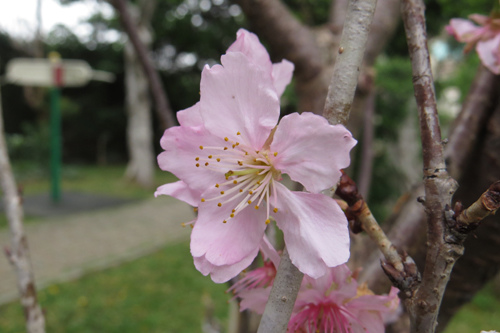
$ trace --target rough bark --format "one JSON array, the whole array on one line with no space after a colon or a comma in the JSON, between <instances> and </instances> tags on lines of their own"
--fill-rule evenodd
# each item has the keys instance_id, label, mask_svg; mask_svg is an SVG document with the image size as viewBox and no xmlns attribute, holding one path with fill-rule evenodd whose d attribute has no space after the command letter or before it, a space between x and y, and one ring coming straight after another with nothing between
<instances>
[{"instance_id":1,"label":"rough bark","mask_svg":"<svg viewBox=\"0 0 500 333\"><path fill-rule=\"evenodd\" d=\"M456 182L449 176L445 166L443 149L432 76L428 51L424 10L425 6L421 0L403 0L401 8L412 66L414 90L419 112L423 157L425 198L424 203L427 215L427 242L428 246L422 282L417 288L411 290L412 296L404 301L409 313L412 333L434 332L437 325L437 319L443 295L455 262L463 253L463 239L458 237L450 225L449 214L452 197L457 187Z\"/></svg>"},{"instance_id":2,"label":"rough bark","mask_svg":"<svg viewBox=\"0 0 500 333\"><path fill-rule=\"evenodd\" d=\"M131 180L145 187L152 187L154 178L154 164L153 132L150 106L148 81L135 50L130 40L128 40L125 46L125 73L127 124L127 136L129 159L126 171L126 177ZM149 49L152 42L152 34L149 28L149 22L151 18L152 10L156 1L152 0L140 1L141 8L130 6L129 11L131 18L135 23L137 34L145 48Z\"/></svg>"},{"instance_id":3,"label":"rough bark","mask_svg":"<svg viewBox=\"0 0 500 333\"><path fill-rule=\"evenodd\" d=\"M148 79L152 95L155 101L156 111L162 127L165 129L174 126L176 123L174 114L169 105L168 99L159 75L155 69L152 61L148 54L148 51L141 41L137 30L127 8L127 0L108 0L110 2L118 13L120 21L130 40L135 50L139 60Z\"/></svg>"},{"instance_id":4,"label":"rough bark","mask_svg":"<svg viewBox=\"0 0 500 333\"><path fill-rule=\"evenodd\" d=\"M4 128L0 94L0 181L4 199L4 204L8 222L11 233L11 247L5 249L7 257L15 269L21 304L23 308L26 320L27 333L45 333L45 319L40 305L38 304L33 271L31 263L27 240L23 226L23 219L22 200L18 192L11 167L4 135Z\"/></svg>"}]
</instances>

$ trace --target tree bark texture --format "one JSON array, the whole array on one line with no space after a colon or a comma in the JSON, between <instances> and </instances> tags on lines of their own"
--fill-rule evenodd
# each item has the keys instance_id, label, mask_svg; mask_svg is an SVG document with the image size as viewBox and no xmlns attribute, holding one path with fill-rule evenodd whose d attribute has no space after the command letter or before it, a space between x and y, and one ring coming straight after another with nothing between
<instances>
[{"instance_id":1,"label":"tree bark texture","mask_svg":"<svg viewBox=\"0 0 500 333\"><path fill-rule=\"evenodd\" d=\"M18 192L11 166L7 150L7 146L5 141L3 119L1 104L1 94L0 97L0 183L4 198L4 205L11 234L11 247L5 250L7 257L13 266L17 276L17 283L20 295L20 300L25 314L27 333L45 333L45 318L37 299L34 276L28 247L27 238L24 232L23 223L23 219L22 200Z\"/></svg>"},{"instance_id":2,"label":"tree bark texture","mask_svg":"<svg viewBox=\"0 0 500 333\"><path fill-rule=\"evenodd\" d=\"M148 81L135 50L130 40L128 40L125 46L125 73L127 124L127 136L129 159L126 171L126 177L131 180L145 187L152 187L154 180L154 171L155 163L153 143L153 133ZM137 34L145 48L149 49L152 42L152 34L149 28L149 21L151 16L147 8L153 8L155 7L146 3L155 3L155 0L142 1L141 9L130 4L129 11L131 18L135 23Z\"/></svg>"},{"instance_id":3,"label":"tree bark texture","mask_svg":"<svg viewBox=\"0 0 500 333\"><path fill-rule=\"evenodd\" d=\"M128 11L127 4L127 0L109 0L118 13L120 21L130 40L135 50L139 60L148 79L152 95L155 101L156 111L162 127L164 129L174 126L176 123L174 114L169 105L169 102L164 88L159 75L155 69L152 61L145 46L141 41L140 37L133 21Z\"/></svg>"}]
</instances>

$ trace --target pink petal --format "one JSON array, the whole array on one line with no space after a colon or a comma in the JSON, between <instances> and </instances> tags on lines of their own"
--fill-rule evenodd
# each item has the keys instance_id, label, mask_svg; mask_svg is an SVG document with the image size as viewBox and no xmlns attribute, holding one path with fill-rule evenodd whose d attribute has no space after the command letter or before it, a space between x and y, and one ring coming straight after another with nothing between
<instances>
[{"instance_id":1,"label":"pink petal","mask_svg":"<svg viewBox=\"0 0 500 333\"><path fill-rule=\"evenodd\" d=\"M195 266L204 276L211 274L211 279L216 283L222 283L226 282L239 274L243 270L247 268L253 261L257 254L258 250L256 250L240 261L234 264L230 265L226 265L218 266L214 265L207 260L206 260L205 256L197 257L193 257Z\"/></svg>"},{"instance_id":2,"label":"pink petal","mask_svg":"<svg viewBox=\"0 0 500 333\"><path fill-rule=\"evenodd\" d=\"M266 213L263 209L257 210L250 206L244 209L233 218L229 218L231 211L235 206L234 202L224 203L221 208L217 206L217 201L211 201L200 203L198 207L198 218L191 235L191 252L194 257L200 257L204 255L207 260L211 263L218 266L227 265L231 265L241 261L251 253L257 254L262 237L263 237L265 228ZM209 198L216 194L202 195ZM222 222L227 219L227 223Z\"/></svg>"},{"instance_id":3,"label":"pink petal","mask_svg":"<svg viewBox=\"0 0 500 333\"><path fill-rule=\"evenodd\" d=\"M469 20L457 18L458 19L451 19L450 24L447 28L447 31L453 35L459 42L470 42L471 36L475 35L475 32L480 29L480 28L475 25Z\"/></svg>"},{"instance_id":4,"label":"pink petal","mask_svg":"<svg viewBox=\"0 0 500 333\"><path fill-rule=\"evenodd\" d=\"M260 248L263 253L264 260L271 260L274 265L275 268L277 269L279 265L280 261L280 257L278 253L268 239L266 235L264 235L263 239L262 239L260 244Z\"/></svg>"},{"instance_id":5,"label":"pink petal","mask_svg":"<svg viewBox=\"0 0 500 333\"><path fill-rule=\"evenodd\" d=\"M277 195L276 206L278 212L274 215L278 225L284 232L285 243L288 249L292 263L302 272L314 278L318 278L326 273L328 268L345 263L349 257L349 235L346 217L334 199L321 194L314 194L302 192L292 192L280 183L275 183Z\"/></svg>"},{"instance_id":6,"label":"pink petal","mask_svg":"<svg viewBox=\"0 0 500 333\"><path fill-rule=\"evenodd\" d=\"M201 88L201 113L207 130L221 138L227 137L232 140L245 144L256 150L260 150L277 122L280 110L279 100L274 88L270 74L248 60L244 54L236 52L230 52L221 58L223 65L216 65L211 68L207 67L202 71ZM241 136L237 136L237 132L241 132Z\"/></svg>"},{"instance_id":7,"label":"pink petal","mask_svg":"<svg viewBox=\"0 0 500 333\"><path fill-rule=\"evenodd\" d=\"M201 192L192 189L187 186L187 184L182 181L178 181L173 183L169 183L158 187L154 194L156 198L159 195L168 195L174 197L187 203L192 206L197 207L200 201L201 197Z\"/></svg>"},{"instance_id":8,"label":"pink petal","mask_svg":"<svg viewBox=\"0 0 500 333\"><path fill-rule=\"evenodd\" d=\"M263 68L266 72L271 73L272 69L272 64L268 53L264 46L260 42L258 36L244 29L239 29L237 33L237 40L228 48L227 52L240 52L246 55L250 61L259 66Z\"/></svg>"},{"instance_id":9,"label":"pink petal","mask_svg":"<svg viewBox=\"0 0 500 333\"><path fill-rule=\"evenodd\" d=\"M199 102L198 102L194 105L184 110L178 111L176 115L180 125L183 126L188 126L192 127L197 126L203 126L203 120L201 116Z\"/></svg>"},{"instance_id":10,"label":"pink petal","mask_svg":"<svg viewBox=\"0 0 500 333\"><path fill-rule=\"evenodd\" d=\"M278 153L273 162L275 168L289 175L292 180L299 182L310 192L317 193L336 184L340 178L341 174L340 169L346 168L350 162L349 152L357 142L343 125L330 125L326 119L320 116L307 112L302 114L294 113L283 117L277 128L270 150Z\"/></svg>"},{"instance_id":11,"label":"pink petal","mask_svg":"<svg viewBox=\"0 0 500 333\"><path fill-rule=\"evenodd\" d=\"M272 74L274 85L279 98L280 98L286 87L290 82L292 78L294 67L293 63L283 59L282 63L272 64L268 53L264 46L260 42L258 36L244 29L240 29L237 33L237 40L228 48L227 52L240 52L246 55L250 61L263 68L267 72Z\"/></svg>"},{"instance_id":12,"label":"pink petal","mask_svg":"<svg viewBox=\"0 0 500 333\"><path fill-rule=\"evenodd\" d=\"M201 193L207 189L212 187L217 183L223 182L225 178L223 174L215 172L205 167L204 162L196 161L196 157L207 157L199 147L202 145L223 146L225 142L221 139L213 136L201 127L189 127L177 126L166 130L160 142L162 147L165 151L158 156L158 163L161 169L172 173L187 184L191 189ZM196 167L197 162L200 166Z\"/></svg>"},{"instance_id":13,"label":"pink petal","mask_svg":"<svg viewBox=\"0 0 500 333\"><path fill-rule=\"evenodd\" d=\"M273 64L272 73L275 88L278 95L280 98L283 93L287 85L290 83L293 76L294 64L284 58L280 63Z\"/></svg>"},{"instance_id":14,"label":"pink petal","mask_svg":"<svg viewBox=\"0 0 500 333\"><path fill-rule=\"evenodd\" d=\"M489 40L483 41L479 41L476 47L477 52L481 60L482 64L486 67L492 72L497 75L500 74L500 66L498 53L500 48L500 33L494 38Z\"/></svg>"},{"instance_id":15,"label":"pink petal","mask_svg":"<svg viewBox=\"0 0 500 333\"><path fill-rule=\"evenodd\" d=\"M271 291L271 286L264 288L257 288L240 292L238 296L241 298L240 307L240 312L248 309L253 311L259 314L263 314L266 305Z\"/></svg>"}]
</instances>

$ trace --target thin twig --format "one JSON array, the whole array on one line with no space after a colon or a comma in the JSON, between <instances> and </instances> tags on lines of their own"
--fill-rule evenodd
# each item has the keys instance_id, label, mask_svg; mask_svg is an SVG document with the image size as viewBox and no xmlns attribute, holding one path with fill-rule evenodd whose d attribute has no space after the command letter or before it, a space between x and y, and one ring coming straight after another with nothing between
<instances>
[{"instance_id":1,"label":"thin twig","mask_svg":"<svg viewBox=\"0 0 500 333\"><path fill-rule=\"evenodd\" d=\"M18 192L11 167L4 135L4 129L0 94L0 178L1 188L3 192L5 209L11 233L11 247L5 249L5 253L15 269L17 277L17 282L22 306L25 314L27 331L29 333L45 333L45 319L40 305L38 304L33 271L30 258L26 235L25 235L22 222L23 214L21 198Z\"/></svg>"},{"instance_id":2,"label":"thin twig","mask_svg":"<svg viewBox=\"0 0 500 333\"><path fill-rule=\"evenodd\" d=\"M155 101L156 109L158 115L162 126L165 129L174 126L176 124L174 115L169 105L168 99L159 75L153 66L152 61L148 55L147 49L141 41L134 23L127 9L126 0L109 0L118 13L120 21L128 36L136 52L148 80L153 97Z\"/></svg>"},{"instance_id":3,"label":"thin twig","mask_svg":"<svg viewBox=\"0 0 500 333\"><path fill-rule=\"evenodd\" d=\"M370 29L377 1L375 0L351 0L348 5L346 21L344 27L332 78L329 88L324 108L323 115L331 124L341 124L346 125L351 110L359 74Z\"/></svg>"},{"instance_id":4,"label":"thin twig","mask_svg":"<svg viewBox=\"0 0 500 333\"><path fill-rule=\"evenodd\" d=\"M460 213L456 219L457 223L463 226L470 226L478 224L481 221L488 216L493 214L497 211L500 206L500 181L497 181L488 188L488 190L483 193L479 199L475 202L468 208Z\"/></svg>"},{"instance_id":5,"label":"thin twig","mask_svg":"<svg viewBox=\"0 0 500 333\"><path fill-rule=\"evenodd\" d=\"M392 265L397 271L402 272L404 271L404 265L400 255L379 225L362 196L353 180L343 172L340 182L335 193L346 202L349 206L347 215L356 219L360 222L362 228L376 244L384 256L388 263Z\"/></svg>"}]
</instances>

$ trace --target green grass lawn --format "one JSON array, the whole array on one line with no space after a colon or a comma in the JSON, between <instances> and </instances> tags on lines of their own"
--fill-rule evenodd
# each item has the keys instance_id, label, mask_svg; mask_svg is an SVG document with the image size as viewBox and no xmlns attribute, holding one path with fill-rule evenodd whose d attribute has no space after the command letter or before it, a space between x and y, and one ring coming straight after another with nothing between
<instances>
[{"instance_id":1,"label":"green grass lawn","mask_svg":"<svg viewBox=\"0 0 500 333\"><path fill-rule=\"evenodd\" d=\"M96 332L111 333L165 332L180 333L201 332L201 325L205 310L203 299L211 299L215 305L214 313L219 322L224 324L227 316L229 295L225 294L226 284L214 284L209 277L202 276L194 267L187 243L168 246L158 252L118 267L90 274L76 281L54 285L39 292L39 299L46 312L47 332L56 333L71 332L92 333ZM0 307L0 333L16 333L24 332L24 318L21 307L18 303L14 303Z\"/></svg>"}]
</instances>

